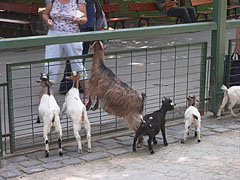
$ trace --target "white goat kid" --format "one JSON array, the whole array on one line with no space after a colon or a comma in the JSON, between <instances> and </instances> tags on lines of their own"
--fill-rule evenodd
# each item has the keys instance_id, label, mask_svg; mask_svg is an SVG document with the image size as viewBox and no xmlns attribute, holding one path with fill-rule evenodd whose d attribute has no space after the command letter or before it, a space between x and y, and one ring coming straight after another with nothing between
<instances>
[{"instance_id":1,"label":"white goat kid","mask_svg":"<svg viewBox=\"0 0 240 180\"><path fill-rule=\"evenodd\" d=\"M192 123L195 123L195 136L197 136L198 142L201 142L200 134L201 120L201 116L197 108L196 107L196 103L198 100L194 97L196 96L190 96L187 98L189 107L186 110L184 115L185 121L185 130L183 140L182 138L181 143L184 143L186 140L188 134L189 136L189 129Z\"/></svg>"},{"instance_id":2,"label":"white goat kid","mask_svg":"<svg viewBox=\"0 0 240 180\"><path fill-rule=\"evenodd\" d=\"M81 129L82 122L86 131L88 144L88 152L91 152L91 129L87 114L86 108L84 104L82 102L79 96L79 88L78 90L79 84L79 79L81 75L78 73L77 73L74 71L71 76L66 77L66 79L70 79L73 81L73 85L66 95L62 110L60 114L60 118L64 114L62 113L66 111L68 117L73 123L73 127L74 135L77 141L78 145L78 152L82 154L82 150L81 137L79 134L79 132ZM75 86L75 82L77 82L76 88L73 86Z\"/></svg>"},{"instance_id":3,"label":"white goat kid","mask_svg":"<svg viewBox=\"0 0 240 180\"><path fill-rule=\"evenodd\" d=\"M53 127L55 127L55 129L58 134L58 135L59 155L62 156L62 145L61 147L62 139L62 130L59 117L60 109L54 97L54 95L53 91L51 87L52 83L48 81L48 79L46 75L41 74L40 80L36 80L41 84L42 88L40 92L40 97L39 95L40 102L38 110L39 116L39 120L43 121L44 124L43 129L43 134L46 154L45 157L49 157L49 146L48 135Z\"/></svg>"},{"instance_id":4,"label":"white goat kid","mask_svg":"<svg viewBox=\"0 0 240 180\"><path fill-rule=\"evenodd\" d=\"M225 106L228 102L230 102L230 106L229 104L228 108L230 111L232 115L232 116L236 117L236 115L233 111L232 109L236 104L240 104L240 86L233 86L228 89L225 85L222 85L221 89L224 91L224 95L221 106L219 108L217 115L217 119L220 120L222 111Z\"/></svg>"}]
</instances>

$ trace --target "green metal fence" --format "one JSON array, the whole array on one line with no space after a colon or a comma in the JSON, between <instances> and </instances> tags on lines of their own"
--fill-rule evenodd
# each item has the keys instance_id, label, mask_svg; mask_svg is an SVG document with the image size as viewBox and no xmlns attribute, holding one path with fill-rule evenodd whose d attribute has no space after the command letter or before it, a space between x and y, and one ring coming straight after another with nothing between
<instances>
[{"instance_id":1,"label":"green metal fence","mask_svg":"<svg viewBox=\"0 0 240 180\"><path fill-rule=\"evenodd\" d=\"M195 96L199 95L202 101L205 94L209 95L209 104L206 110L216 113L220 102L219 94L221 85L223 80L223 64L225 53L225 49L226 29L240 27L240 20L226 20L226 0L213 0L213 21L211 22L160 26L103 31L99 32L91 32L70 34L58 36L41 36L35 37L13 38L0 40L0 50L29 47L34 47L52 44L59 44L73 42L93 41L99 39L108 40L132 38L192 32L210 30L212 35L211 48L211 64L206 62L206 47L202 48L201 52L197 53L200 59L204 59L205 61L198 64L200 71L193 74L200 75L199 84L197 80L192 81L191 71L197 68L191 65L187 74L188 85L185 86L177 83L182 82L181 75L178 69L184 69L177 63L185 61L178 60L179 46L168 48L172 50L171 54L166 52L164 47L157 50L143 49L144 55L138 57L136 54L142 54L138 51L134 52L117 52L108 55L109 62L115 62L115 66L108 64L118 76L135 87L139 91L145 90L149 98L148 99L146 109L147 113L153 111L156 103L154 93L159 93L158 105L163 95L171 96L177 103L181 105L181 92L185 95L192 93L191 88L195 85L189 85L193 82L201 85L192 89L200 92ZM43 67L31 62L24 64L9 65L7 68L9 84L8 85L8 111L10 115L8 124L10 128L10 133L6 132L6 136L11 135L10 139L12 152L25 147L37 145L41 143L41 124L38 128L34 123L36 118L37 96L39 89L33 79L38 78L38 74ZM109 129L115 131L125 128L123 121L115 119L114 128L111 121L115 117L110 117L100 110L97 112L89 115L98 120L92 122L96 124L95 134L100 134L104 133ZM152 73L148 68L152 66L150 56L157 56L147 53L158 51L159 57L159 69L167 72L159 74L159 82L157 83L158 79L152 78ZM122 74L128 68L121 64L126 54L133 60L128 69L131 73ZM72 137L70 133L71 122L65 121L65 133L64 138L69 139ZM169 58L170 68L164 66L164 59L166 54L169 54ZM178 116L177 110L182 113L180 106L171 114L170 119ZM17 71L25 71L28 75L16 77ZM142 62L135 62L135 57L139 58L145 60ZM24 93L18 91L23 88L29 97L25 97ZM87 59L86 64L88 71L91 63ZM140 68L137 74L134 73L136 68ZM172 75L167 80L166 73ZM26 99L26 104L21 104L23 99ZM103 128L109 122L109 128ZM20 109L27 109L23 114ZM184 45L185 48L193 45ZM144 85L138 83L142 80ZM156 90L158 84L161 88ZM33 67L39 71L33 71ZM156 73L159 70L152 70ZM192 58L190 58L189 62L192 62ZM20 146L23 141L24 146ZM187 52L184 56L188 57ZM122 65L123 70L119 69ZM183 89L187 87L188 91ZM42 65L42 61L38 63ZM201 109L205 109L202 105ZM60 98L60 105L62 101ZM66 57L62 63L66 60ZM58 89L56 84L56 90Z\"/></svg>"},{"instance_id":2,"label":"green metal fence","mask_svg":"<svg viewBox=\"0 0 240 180\"><path fill-rule=\"evenodd\" d=\"M204 103L206 86L207 50L207 43L196 43L169 47L165 47L138 49L114 52L106 52L106 64L118 77L132 86L139 92L147 93L146 113L152 112L160 107L161 101L164 96L170 97L177 105L174 111L168 114L168 120L183 117L183 113L186 108L186 96L190 95L194 95L200 98L201 103L200 108L203 113L204 109ZM89 77L91 76L90 72L91 64L91 54L85 56L60 58L54 59L45 59L36 61L8 64L6 71L8 72L7 76L9 97L9 123L11 138L10 137L11 152L34 147L35 146L43 145L42 130L42 124L37 124L36 122L39 99L40 85L35 82L43 71L45 62L59 61L62 65L58 75L58 82L59 82L63 74L65 62L67 60L85 57L85 64ZM105 111L100 109L96 111L89 111L88 114L92 129L92 136L127 129L127 127L123 119L116 118L107 114ZM74 139L72 128L72 123L65 115L61 122L63 130L63 140L65 141ZM62 107L65 95L58 93L59 83L56 83L53 87L58 104ZM50 137L50 141L54 143L57 138L55 133L51 133ZM81 129L81 135L84 136L85 131Z\"/></svg>"}]
</instances>

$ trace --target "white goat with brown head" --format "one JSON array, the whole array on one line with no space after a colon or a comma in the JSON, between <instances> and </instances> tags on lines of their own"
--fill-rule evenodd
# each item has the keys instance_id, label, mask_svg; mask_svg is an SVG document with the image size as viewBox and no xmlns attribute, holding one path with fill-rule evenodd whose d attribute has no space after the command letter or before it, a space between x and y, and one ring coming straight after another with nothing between
<instances>
[{"instance_id":1,"label":"white goat with brown head","mask_svg":"<svg viewBox=\"0 0 240 180\"><path fill-rule=\"evenodd\" d=\"M93 58L92 63L91 76L89 82L89 102L87 106L87 111L91 107L92 101L93 103L96 97L96 102L92 110L96 110L98 107L100 102L103 109L110 114L114 115L118 117L123 117L128 125L130 129L135 130L135 132L141 123L142 115L144 108L145 98L145 94L140 94L130 86L122 81L117 77L115 75L110 69L105 66L105 60L104 51L105 47L101 41L95 41L92 46L93 52Z\"/></svg>"},{"instance_id":2,"label":"white goat with brown head","mask_svg":"<svg viewBox=\"0 0 240 180\"><path fill-rule=\"evenodd\" d=\"M54 94L52 88L51 89L52 84L48 79L46 75L41 74L40 80L36 81L40 83L42 87L39 98L40 102L38 110L39 116L39 120L43 121L44 125L43 130L43 134L45 145L46 157L50 156L49 155L49 147L48 134L51 130L53 126L55 129L58 134L59 151L59 155L62 156L62 149L61 145L62 141L62 130L59 117L60 109L54 97Z\"/></svg>"},{"instance_id":3,"label":"white goat with brown head","mask_svg":"<svg viewBox=\"0 0 240 180\"><path fill-rule=\"evenodd\" d=\"M82 154L81 135L80 137L79 132L81 129L82 122L86 131L88 144L88 152L91 152L91 130L90 123L88 119L86 108L84 104L82 102L79 95L79 79L81 75L78 73L74 72L70 75L72 76L67 76L66 79L70 79L73 81L73 85L66 95L64 104L63 105L60 117L64 114L62 113L66 111L68 118L72 120L73 124L73 127L74 135L78 143L78 152ZM75 84L76 82L76 88L75 86L74 88Z\"/></svg>"},{"instance_id":4,"label":"white goat with brown head","mask_svg":"<svg viewBox=\"0 0 240 180\"><path fill-rule=\"evenodd\" d=\"M189 106L186 110L184 114L185 126L185 130L183 140L182 138L181 143L184 143L186 140L188 134L189 136L189 131L191 124L195 124L195 136L197 136L198 142L201 142L200 134L201 122L201 116L197 108L197 104L195 103L199 102L196 98L195 96L189 96L188 98L187 96L188 106Z\"/></svg>"},{"instance_id":5,"label":"white goat with brown head","mask_svg":"<svg viewBox=\"0 0 240 180\"><path fill-rule=\"evenodd\" d=\"M233 86L228 89L225 85L222 85L221 90L222 90L224 91L224 95L221 106L219 108L217 115L217 119L220 120L222 111L224 107L225 107L228 102L230 102L230 106L229 104L228 109L231 113L233 117L236 117L236 115L233 111L233 107L237 104L240 104L240 86Z\"/></svg>"}]
</instances>

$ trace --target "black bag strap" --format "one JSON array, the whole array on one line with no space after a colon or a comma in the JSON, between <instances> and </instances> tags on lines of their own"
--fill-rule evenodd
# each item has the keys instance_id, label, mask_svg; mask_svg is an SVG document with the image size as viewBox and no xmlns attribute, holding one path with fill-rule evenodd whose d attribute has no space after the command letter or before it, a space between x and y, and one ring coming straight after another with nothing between
<instances>
[{"instance_id":1,"label":"black bag strap","mask_svg":"<svg viewBox=\"0 0 240 180\"><path fill-rule=\"evenodd\" d=\"M98 1L100 0L96 0L95 3L96 12L97 11L102 11L102 7L100 2Z\"/></svg>"}]
</instances>

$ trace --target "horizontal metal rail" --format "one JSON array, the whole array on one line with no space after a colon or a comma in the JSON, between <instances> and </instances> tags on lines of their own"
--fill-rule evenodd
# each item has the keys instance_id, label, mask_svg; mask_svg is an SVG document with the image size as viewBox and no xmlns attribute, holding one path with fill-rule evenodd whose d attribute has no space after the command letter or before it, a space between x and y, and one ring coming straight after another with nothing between
<instances>
[{"instance_id":1,"label":"horizontal metal rail","mask_svg":"<svg viewBox=\"0 0 240 180\"><path fill-rule=\"evenodd\" d=\"M26 37L14 38L0 40L0 50L17 48L30 47L46 45L51 44L58 44L74 42L79 42L99 40L99 39L104 40L112 39L131 38L135 38L144 36L163 35L181 33L195 32L199 31L212 30L216 30L218 25L214 22L203 22L205 23L182 24L173 25L157 26L137 28L132 28L116 30L99 31L89 32L85 32L69 34L64 35L52 36L47 35Z\"/></svg>"}]
</instances>

